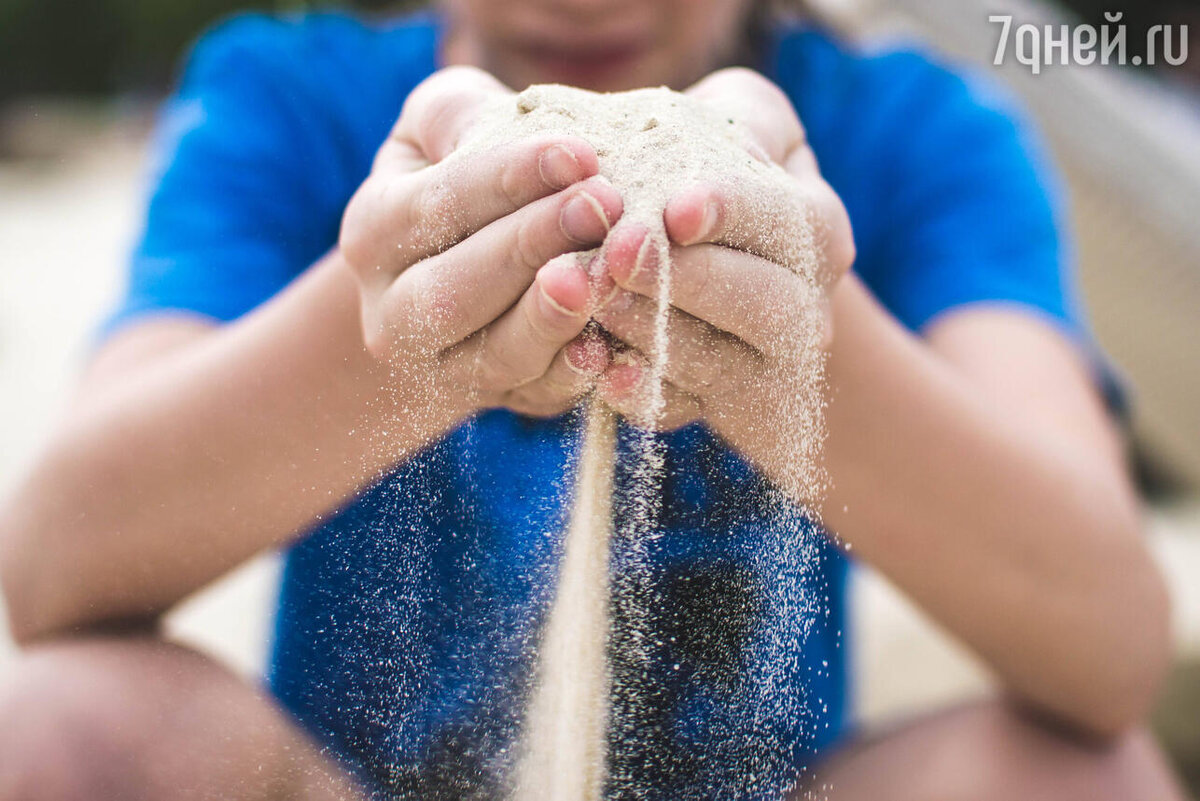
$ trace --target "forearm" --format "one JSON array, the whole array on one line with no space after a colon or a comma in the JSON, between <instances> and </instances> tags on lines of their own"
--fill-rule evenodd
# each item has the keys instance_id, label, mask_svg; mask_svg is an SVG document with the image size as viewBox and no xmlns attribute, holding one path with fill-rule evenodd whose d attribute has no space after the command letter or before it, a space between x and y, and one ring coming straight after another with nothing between
<instances>
[{"instance_id":1,"label":"forearm","mask_svg":"<svg viewBox=\"0 0 1200 801\"><path fill-rule=\"evenodd\" d=\"M413 91L368 176L343 212L337 252L255 312L162 353L128 353L112 379L85 387L87 395L18 493L0 512L0 562L16 634L26 638L81 623L156 613L258 550L290 541L342 506L382 472L441 436L477 408L508 407L555 414L570 408L607 364L608 345L582 340L591 286L571 254L600 244L622 214L622 198L610 183L598 177L598 158L590 145L578 138L545 135L443 163L482 103L509 91L483 72L443 70Z\"/></svg>"},{"instance_id":2,"label":"forearm","mask_svg":"<svg viewBox=\"0 0 1200 801\"><path fill-rule=\"evenodd\" d=\"M884 572L945 626L979 652L1015 693L1068 720L1099 731L1115 728L1140 713L1151 696L1167 646L1161 585L1139 537L1136 504L1131 492L1112 465L1042 420L1019 416L997 404L918 339L905 332L851 275L834 292L835 337L829 361L830 400L825 461L833 486L821 506L824 523L854 548L855 554ZM718 431L787 487L798 482L786 473L787 455L772 452L778 441L753 413L729 418ZM771 415L765 405L758 418Z\"/></svg>"},{"instance_id":3,"label":"forearm","mask_svg":"<svg viewBox=\"0 0 1200 801\"><path fill-rule=\"evenodd\" d=\"M466 411L454 398L430 398L426 376L398 372L394 377L363 350L356 287L345 267L333 255L262 308L233 324L216 328L167 353L91 385L25 482L0 510L3 576L16 634L27 638L73 625L158 612L256 552L290 541L353 497L370 480L453 425Z\"/></svg>"}]
</instances>

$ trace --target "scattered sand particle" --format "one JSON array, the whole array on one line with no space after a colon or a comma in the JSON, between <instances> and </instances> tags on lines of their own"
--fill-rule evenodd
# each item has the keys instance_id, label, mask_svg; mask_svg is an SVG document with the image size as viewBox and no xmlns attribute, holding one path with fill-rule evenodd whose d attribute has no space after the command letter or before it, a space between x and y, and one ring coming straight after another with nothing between
<instances>
[{"instance_id":1,"label":"scattered sand particle","mask_svg":"<svg viewBox=\"0 0 1200 801\"><path fill-rule=\"evenodd\" d=\"M811 280L816 274L812 232L805 209L797 204L790 177L778 166L746 155L755 148L744 126L715 107L661 87L606 95L563 86L543 85L491 102L451 158L459 158L511 141L546 133L580 136L595 146L602 174L623 194L624 220L644 224L660 257L660 292L648 392L644 401L643 422L659 420L665 405L660 383L664 375L671 274L668 243L662 218L666 202L684 188L703 180L732 196L750 198L750 208L742 210L743 227L730 231L728 245L753 251L767 242L776 260ZM601 797L606 777L606 729L612 680L604 654L609 638L608 544L612 536L611 499L615 447L614 416L594 401L589 408L571 522L566 535L555 598L542 633L535 686L528 706L512 790L514 801L595 801ZM794 438L797 463L817 481L816 455L820 448L820 323L813 321L786 343L800 356L796 385L779 402L794 422L794 431L778 434ZM646 433L634 474L640 497L634 497L632 531L619 534L651 537L663 456L654 436ZM598 249L578 254L582 269L597 262Z\"/></svg>"}]
</instances>

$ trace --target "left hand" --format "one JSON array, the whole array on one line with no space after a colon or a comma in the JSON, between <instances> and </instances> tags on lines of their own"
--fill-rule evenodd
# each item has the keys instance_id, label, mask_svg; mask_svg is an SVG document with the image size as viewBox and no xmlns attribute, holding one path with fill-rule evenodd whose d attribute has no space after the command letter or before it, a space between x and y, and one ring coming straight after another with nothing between
<instances>
[{"instance_id":1,"label":"left hand","mask_svg":"<svg viewBox=\"0 0 1200 801\"><path fill-rule=\"evenodd\" d=\"M826 300L829 290L854 262L855 250L849 219L839 198L822 178L800 122L782 90L752 70L732 69L718 71L688 90L741 121L752 133L754 154L780 164L794 180L791 197L781 198L778 207L765 207L754 185L694 184L670 200L664 212L671 262L667 358L662 390L666 406L657 422L645 419L659 284L656 248L642 247L648 232L637 223L618 223L603 248L608 272L621 291L594 316L598 324L632 351L626 358L615 360L598 381L597 391L608 404L631 420L669 430L700 420L710 423L761 405L748 400L787 388L779 382L795 378L798 356L793 347L798 331L812 330L813 315L821 315L825 348L833 335ZM795 265L798 257L815 260L817 285L784 264ZM809 242L788 233L807 230L813 231ZM799 244L815 252L796 253Z\"/></svg>"}]
</instances>

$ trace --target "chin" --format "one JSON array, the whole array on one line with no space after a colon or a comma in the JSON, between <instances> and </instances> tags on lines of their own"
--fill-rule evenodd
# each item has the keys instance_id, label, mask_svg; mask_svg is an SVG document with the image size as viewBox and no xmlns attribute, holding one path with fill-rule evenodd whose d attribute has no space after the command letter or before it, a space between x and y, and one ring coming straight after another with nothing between
<instances>
[{"instance_id":1,"label":"chin","mask_svg":"<svg viewBox=\"0 0 1200 801\"><path fill-rule=\"evenodd\" d=\"M600 92L615 92L655 86L669 85L673 82L663 74L663 70L654 69L642 59L623 64L597 64L565 62L547 63L531 60L528 64L515 75L516 81L512 88L519 90L529 85L543 83L557 83Z\"/></svg>"}]
</instances>

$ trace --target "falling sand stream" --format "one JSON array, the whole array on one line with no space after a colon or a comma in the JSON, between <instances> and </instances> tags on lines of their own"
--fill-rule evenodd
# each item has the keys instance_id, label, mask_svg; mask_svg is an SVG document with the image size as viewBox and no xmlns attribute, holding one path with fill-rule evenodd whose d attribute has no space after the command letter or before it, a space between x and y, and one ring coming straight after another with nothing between
<instances>
[{"instance_id":1,"label":"falling sand stream","mask_svg":"<svg viewBox=\"0 0 1200 801\"><path fill-rule=\"evenodd\" d=\"M644 224L659 255L659 299L643 417L647 422L659 419L665 406L661 384L666 366L668 309L671 271L663 211L669 198L688 186L704 181L753 198L749 224L759 228L730 232L730 244L774 238L772 251L791 253L786 266L815 283L813 232L783 169L753 156L746 128L730 113L693 97L658 88L603 95L560 86L535 86L517 95L498 98L487 107L461 143L455 157L538 134L580 135L597 149L601 174L615 185L624 199L623 220ZM593 398L588 401L571 518L563 544L554 598L543 626L532 693L528 701L510 789L513 801L598 801L605 792L608 770L606 751L613 677L608 663L610 640L610 542L614 534L612 493L617 449L617 416ZM796 387L778 399L792 425L779 435L795 437L795 452L807 470L820 432L819 392L812 391L821 378L819 315L805 315L811 321L786 344L797 352ZM651 537L662 457L661 448L653 434L643 430L633 450L633 492L641 496L620 536ZM581 269L594 269L602 255L600 250L577 254Z\"/></svg>"}]
</instances>

